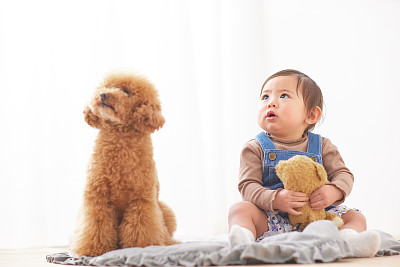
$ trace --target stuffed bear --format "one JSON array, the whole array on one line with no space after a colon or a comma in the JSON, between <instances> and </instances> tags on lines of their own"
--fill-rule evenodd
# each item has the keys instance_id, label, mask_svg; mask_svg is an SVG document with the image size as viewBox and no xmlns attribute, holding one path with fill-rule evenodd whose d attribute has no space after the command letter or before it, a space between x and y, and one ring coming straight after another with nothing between
<instances>
[{"instance_id":1,"label":"stuffed bear","mask_svg":"<svg viewBox=\"0 0 400 267\"><path fill-rule=\"evenodd\" d=\"M281 160L276 166L276 173L283 183L285 189L300 192L306 193L309 198L311 193L322 185L330 183L327 179L327 174L323 166L306 156L297 155L287 160ZM295 210L302 211L302 215L297 216L289 214L289 220L293 226L299 226L299 229L303 229L312 222L319 220L331 220L339 227L343 225L343 220L338 216L325 211L326 210L313 210L310 205L309 200L306 205Z\"/></svg>"}]
</instances>

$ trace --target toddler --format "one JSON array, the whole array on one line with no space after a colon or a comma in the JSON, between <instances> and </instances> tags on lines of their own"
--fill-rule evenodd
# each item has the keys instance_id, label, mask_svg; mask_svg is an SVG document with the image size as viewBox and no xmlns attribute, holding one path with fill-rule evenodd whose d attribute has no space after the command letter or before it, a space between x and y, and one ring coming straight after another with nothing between
<instances>
[{"instance_id":1,"label":"toddler","mask_svg":"<svg viewBox=\"0 0 400 267\"><path fill-rule=\"evenodd\" d=\"M261 90L259 108L257 117L258 125L264 130L244 146L241 155L238 187L244 201L234 204L229 211L229 242L232 247L239 244L259 241L269 236L295 230L288 218L288 213L295 215L301 214L296 208L303 207L309 200L312 208L316 210L323 209L340 216L345 223L339 230L340 235L350 246L355 256L360 257L370 257L375 255L380 245L380 235L374 231L366 231L366 218L356 209L350 209L341 204L352 190L354 176L346 166L337 148L332 144L330 140L310 132L321 117L323 106L323 97L319 86L305 74L295 70L284 70L270 76L264 83ZM291 191L284 188L282 183L275 173L275 165L282 159L288 159L287 150L291 150L290 156L297 154L309 156L323 165L327 172L330 183L322 186L312 193L309 199L304 193Z\"/></svg>"}]
</instances>

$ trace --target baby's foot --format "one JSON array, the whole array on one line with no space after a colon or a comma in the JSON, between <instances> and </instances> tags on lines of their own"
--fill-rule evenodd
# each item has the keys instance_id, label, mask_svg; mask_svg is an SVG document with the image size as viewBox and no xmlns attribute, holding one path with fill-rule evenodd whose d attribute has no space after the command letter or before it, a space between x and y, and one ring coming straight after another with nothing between
<instances>
[{"instance_id":1,"label":"baby's foot","mask_svg":"<svg viewBox=\"0 0 400 267\"><path fill-rule=\"evenodd\" d=\"M234 248L233 247L240 244L249 244L254 242L255 240L253 233L248 229L244 227L240 227L239 225L233 225L230 230L228 236L230 247Z\"/></svg>"},{"instance_id":2,"label":"baby's foot","mask_svg":"<svg viewBox=\"0 0 400 267\"><path fill-rule=\"evenodd\" d=\"M379 233L375 231L366 231L359 233L352 229L344 229L339 231L339 235L347 242L355 257L374 257L378 251L380 247L381 243L381 239Z\"/></svg>"}]
</instances>

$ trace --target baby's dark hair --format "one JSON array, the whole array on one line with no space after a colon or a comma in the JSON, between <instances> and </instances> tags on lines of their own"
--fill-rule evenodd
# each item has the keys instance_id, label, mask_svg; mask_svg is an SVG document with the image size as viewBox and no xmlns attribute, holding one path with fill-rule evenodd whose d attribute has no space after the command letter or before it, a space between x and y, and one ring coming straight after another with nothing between
<instances>
[{"instance_id":1,"label":"baby's dark hair","mask_svg":"<svg viewBox=\"0 0 400 267\"><path fill-rule=\"evenodd\" d=\"M267 82L274 78L282 76L294 76L297 78L297 82L296 93L298 94L299 88L303 96L304 103L308 113L311 112L314 107L318 106L322 112L323 108L323 96L320 88L315 81L305 74L299 71L291 69L287 69L278 72L274 74L267 78L263 85L261 89L261 94L264 87ZM307 127L306 131L310 131L314 129L316 123Z\"/></svg>"}]
</instances>

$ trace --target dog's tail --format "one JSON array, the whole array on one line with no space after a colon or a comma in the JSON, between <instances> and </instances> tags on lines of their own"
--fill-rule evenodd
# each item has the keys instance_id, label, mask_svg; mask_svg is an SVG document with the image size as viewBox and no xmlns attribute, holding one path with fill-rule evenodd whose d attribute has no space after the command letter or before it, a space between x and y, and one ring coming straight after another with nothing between
<instances>
[{"instance_id":1,"label":"dog's tail","mask_svg":"<svg viewBox=\"0 0 400 267\"><path fill-rule=\"evenodd\" d=\"M159 206L161 210L163 215L164 223L167 228L169 235L172 237L177 228L177 224L175 215L172 209L162 201L159 201Z\"/></svg>"}]
</instances>

